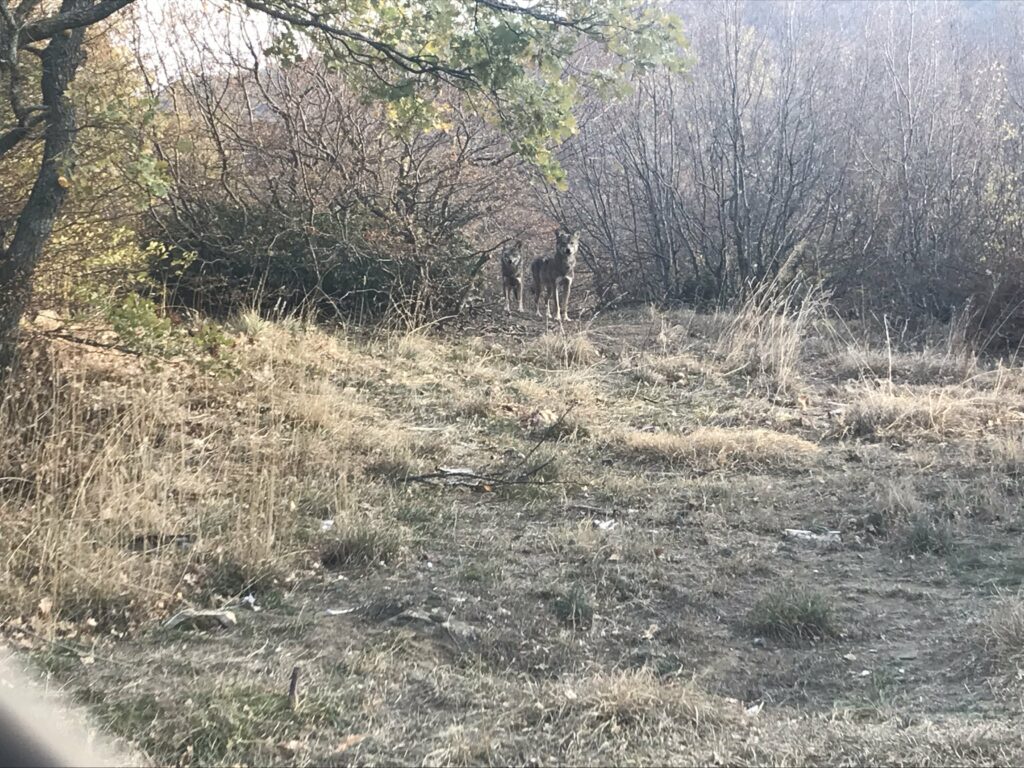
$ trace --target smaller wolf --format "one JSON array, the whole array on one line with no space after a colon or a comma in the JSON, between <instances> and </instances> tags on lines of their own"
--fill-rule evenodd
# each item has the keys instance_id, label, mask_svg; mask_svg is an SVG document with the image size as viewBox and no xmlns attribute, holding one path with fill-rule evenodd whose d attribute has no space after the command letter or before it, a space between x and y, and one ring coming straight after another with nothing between
<instances>
[{"instance_id":1,"label":"smaller wolf","mask_svg":"<svg viewBox=\"0 0 1024 768\"><path fill-rule=\"evenodd\" d=\"M577 231L570 235L559 230L556 235L556 247L554 256L535 259L531 266L533 281L533 290L537 315L541 316L539 305L542 291L546 291L545 303L546 317L550 317L550 304L553 293L556 311L555 318L569 320L568 306L581 234ZM560 298L559 286L564 284L564 299Z\"/></svg>"},{"instance_id":2,"label":"smaller wolf","mask_svg":"<svg viewBox=\"0 0 1024 768\"><path fill-rule=\"evenodd\" d=\"M518 304L518 311L523 312L523 250L524 244L520 241L515 241L510 247L503 251L501 258L501 273L506 309L506 313L511 313L510 299Z\"/></svg>"}]
</instances>

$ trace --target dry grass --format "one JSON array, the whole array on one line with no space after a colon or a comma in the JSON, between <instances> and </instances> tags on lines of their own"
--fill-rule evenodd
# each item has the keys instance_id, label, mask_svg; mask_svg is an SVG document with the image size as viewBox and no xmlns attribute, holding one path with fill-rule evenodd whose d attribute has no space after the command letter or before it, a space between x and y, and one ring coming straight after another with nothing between
<instances>
[{"instance_id":1,"label":"dry grass","mask_svg":"<svg viewBox=\"0 0 1024 768\"><path fill-rule=\"evenodd\" d=\"M903 554L913 556L926 554L939 555L947 555L954 551L956 544L955 528L951 521L933 513L921 513L912 516L894 532L894 543L897 550Z\"/></svg>"},{"instance_id":2,"label":"dry grass","mask_svg":"<svg viewBox=\"0 0 1024 768\"><path fill-rule=\"evenodd\" d=\"M46 615L120 622L133 612L148 614L147 606L169 599L188 559L169 565L164 558L154 561L130 548L136 536L182 533L183 516L163 508L162 500L180 493L201 501L201 485L192 480L189 453L198 462L211 461L199 444L194 451L161 451L156 447L168 438L160 428L168 416L162 394L126 384L105 392L91 393L82 381L61 381L60 371L55 369L53 390L24 393L20 400L7 400L0 415L0 431L3 435L2 474L12 486L0 502L5 528L2 545L4 603L15 614L33 615L37 604L47 603ZM249 507L254 542L275 540L276 530L266 531L266 465L256 465L250 477L248 498L238 500Z\"/></svg>"},{"instance_id":3,"label":"dry grass","mask_svg":"<svg viewBox=\"0 0 1024 768\"><path fill-rule=\"evenodd\" d=\"M659 536L639 531L625 521L610 519L598 520L586 518L577 522L567 523L554 527L547 538L553 551L563 557L581 562L607 563L649 563L657 559L659 552L663 551L664 545Z\"/></svg>"},{"instance_id":4,"label":"dry grass","mask_svg":"<svg viewBox=\"0 0 1024 768\"><path fill-rule=\"evenodd\" d=\"M980 447L979 454L979 459L989 463L994 471L1004 473L1014 479L1024 478L1024 434L1014 430L992 436L988 442Z\"/></svg>"},{"instance_id":5,"label":"dry grass","mask_svg":"<svg viewBox=\"0 0 1024 768\"><path fill-rule=\"evenodd\" d=\"M879 385L864 383L853 387L851 402L842 413L838 426L838 432L858 437L937 438L973 435L977 436L1018 423L1023 416L1019 406L1014 407L1007 399L996 393L978 391L960 386L919 388L885 383Z\"/></svg>"},{"instance_id":6,"label":"dry grass","mask_svg":"<svg viewBox=\"0 0 1024 768\"><path fill-rule=\"evenodd\" d=\"M947 555L953 552L957 543L957 533L953 510L936 508L923 499L912 481L904 477L887 480L876 494L870 509L862 521L865 532L880 538L888 538L897 555L913 557L926 554ZM974 503L971 512L980 518L984 516L987 510ZM952 496L946 489L943 497ZM993 502L989 499L990 509Z\"/></svg>"},{"instance_id":7,"label":"dry grass","mask_svg":"<svg viewBox=\"0 0 1024 768\"><path fill-rule=\"evenodd\" d=\"M943 384L961 384L979 371L977 357L966 353L947 350L926 350L913 352L887 351L858 344L850 344L833 358L829 366L838 379L868 378L910 385Z\"/></svg>"},{"instance_id":8,"label":"dry grass","mask_svg":"<svg viewBox=\"0 0 1024 768\"><path fill-rule=\"evenodd\" d=\"M1019 593L1015 595L1003 595L995 599L981 625L983 641L989 653L999 664L1020 669L1024 664L1024 594Z\"/></svg>"},{"instance_id":9,"label":"dry grass","mask_svg":"<svg viewBox=\"0 0 1024 768\"><path fill-rule=\"evenodd\" d=\"M25 366L34 373L0 408L0 596L6 633L115 733L126 734L157 764L549 764L1013 762L1019 755L1019 704L995 698L978 708L976 672L950 664L995 585L1012 591L982 624L993 656L1020 665L1020 432L1021 378L1011 371L973 375L955 386L918 388L860 381L843 389L817 367L815 328L794 309L740 321L731 316L635 312L601 318L582 334L545 334L530 325L475 338L424 333L324 333L299 320L281 323L240 316L233 350L211 374L189 359L167 364L49 340ZM239 625L223 632L160 630L157 624L184 605L216 607L234 605ZM470 485L409 479L440 466L470 468L496 481ZM722 376L715 349L733 360L769 391L758 396ZM825 547L786 536L785 529L841 530L841 542ZM287 703L289 673L302 669L300 705ZM958 551L951 558L918 555L949 550L938 526L946 521ZM851 413L870 437L900 435L903 441L858 440ZM798 385L803 396L793 405L770 396ZM826 437L836 410L845 440ZM927 652L901 657L909 643L927 645ZM251 593L262 611L238 604ZM525 466L544 470L518 480Z\"/></svg>"},{"instance_id":10,"label":"dry grass","mask_svg":"<svg viewBox=\"0 0 1024 768\"><path fill-rule=\"evenodd\" d=\"M297 514L308 498L328 494L341 505L355 503L334 490L382 465L410 467L427 445L354 393L330 385L321 369L329 353L344 360L344 345L321 334L287 354L279 327L264 329L242 376L233 380L202 378L182 366L139 376L130 359L114 360L98 385L90 382L98 373L74 360L75 349L33 362L42 372L27 391L15 392L0 405L0 512L5 524L0 542L0 589L8 616L90 621L122 628L166 613L183 601L204 604L224 589L203 582L212 573L223 574L225 562L244 573L283 572L313 565L317 558L306 542L319 535L320 519ZM387 525L385 504L374 522Z\"/></svg>"},{"instance_id":11,"label":"dry grass","mask_svg":"<svg viewBox=\"0 0 1024 768\"><path fill-rule=\"evenodd\" d=\"M329 570L336 570L381 565L394 565L406 547L404 543L406 535L402 528L390 520L383 520L378 516L363 515L349 515L339 520L335 520L330 532L319 546L320 563Z\"/></svg>"},{"instance_id":12,"label":"dry grass","mask_svg":"<svg viewBox=\"0 0 1024 768\"><path fill-rule=\"evenodd\" d=\"M255 310L249 310L240 313L228 320L227 327L252 339L256 339L262 334L272 327L272 324Z\"/></svg>"},{"instance_id":13,"label":"dry grass","mask_svg":"<svg viewBox=\"0 0 1024 768\"><path fill-rule=\"evenodd\" d=\"M823 296L816 290L799 299L787 292L776 290L773 285L754 294L739 308L716 343L715 352L724 367L732 373L743 373L761 380L774 392L793 394L800 388L800 365L805 340L817 319L823 316L825 304Z\"/></svg>"},{"instance_id":14,"label":"dry grass","mask_svg":"<svg viewBox=\"0 0 1024 768\"><path fill-rule=\"evenodd\" d=\"M524 357L538 365L550 368L568 368L592 366L600 360L600 352L585 332L567 333L548 331L536 338L526 349Z\"/></svg>"},{"instance_id":15,"label":"dry grass","mask_svg":"<svg viewBox=\"0 0 1024 768\"><path fill-rule=\"evenodd\" d=\"M690 347L694 338L717 340L727 332L734 322L734 316L725 312L697 312L686 308L658 313L654 317L661 323L667 340L670 345L675 341L674 348ZM671 353L673 346L669 346L664 352Z\"/></svg>"},{"instance_id":16,"label":"dry grass","mask_svg":"<svg viewBox=\"0 0 1024 768\"><path fill-rule=\"evenodd\" d=\"M440 340L431 337L423 331L414 331L395 335L385 336L384 345L389 352L400 359L427 365L435 363L444 353L444 345Z\"/></svg>"},{"instance_id":17,"label":"dry grass","mask_svg":"<svg viewBox=\"0 0 1024 768\"><path fill-rule=\"evenodd\" d=\"M635 375L638 381L649 384L661 384L666 383L672 386L685 386L697 384L714 375L710 365L704 362L694 353L687 354L659 355L644 355L636 366Z\"/></svg>"},{"instance_id":18,"label":"dry grass","mask_svg":"<svg viewBox=\"0 0 1024 768\"><path fill-rule=\"evenodd\" d=\"M600 740L608 737L657 739L667 736L685 743L734 721L738 713L736 707L715 699L694 685L678 680L658 680L648 669L607 673L600 673L580 679L563 681L548 687L544 698L557 714L546 714L555 721L572 723L572 731L586 734L589 739Z\"/></svg>"},{"instance_id":19,"label":"dry grass","mask_svg":"<svg viewBox=\"0 0 1024 768\"><path fill-rule=\"evenodd\" d=\"M729 429L708 427L696 429L688 434L661 432L628 432L621 435L621 443L630 454L678 465L685 465L696 471L710 471L730 469L751 470L806 467L822 450L815 444L796 436L764 429Z\"/></svg>"}]
</instances>

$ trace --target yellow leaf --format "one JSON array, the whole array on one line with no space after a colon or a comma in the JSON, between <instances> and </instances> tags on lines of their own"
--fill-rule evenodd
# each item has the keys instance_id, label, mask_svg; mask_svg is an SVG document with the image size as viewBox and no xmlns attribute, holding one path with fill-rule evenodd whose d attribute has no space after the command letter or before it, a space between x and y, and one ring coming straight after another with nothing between
<instances>
[{"instance_id":1,"label":"yellow leaf","mask_svg":"<svg viewBox=\"0 0 1024 768\"><path fill-rule=\"evenodd\" d=\"M57 182L60 187L65 189L69 188L70 184L69 180L63 175L58 177Z\"/></svg>"}]
</instances>

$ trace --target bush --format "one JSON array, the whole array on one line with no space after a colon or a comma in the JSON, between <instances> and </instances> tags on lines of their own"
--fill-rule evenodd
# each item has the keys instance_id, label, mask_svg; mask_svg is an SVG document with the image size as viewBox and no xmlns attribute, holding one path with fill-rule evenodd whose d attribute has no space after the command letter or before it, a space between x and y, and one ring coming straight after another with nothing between
<instances>
[{"instance_id":1,"label":"bush","mask_svg":"<svg viewBox=\"0 0 1024 768\"><path fill-rule=\"evenodd\" d=\"M419 319L457 313L483 263L456 234L412 247L394 231L369 218L352 217L342 226L326 215L300 230L295 219L271 208L242 210L225 203L199 200L195 206L201 213L189 221L170 225L164 235L174 245L151 265L151 275L165 287L170 301L220 318L253 308L266 315L285 315L308 309L321 318L344 316L356 319L376 319L391 311ZM181 253L195 252L182 269Z\"/></svg>"},{"instance_id":2,"label":"bush","mask_svg":"<svg viewBox=\"0 0 1024 768\"><path fill-rule=\"evenodd\" d=\"M174 324L161 307L151 300L132 293L106 306L104 315L111 328L118 336L120 343L124 348L144 355L167 356L181 355L216 358L220 356L221 350L233 346L233 341L216 322L203 322L189 328ZM212 359L205 359L204 363L213 363Z\"/></svg>"},{"instance_id":3,"label":"bush","mask_svg":"<svg viewBox=\"0 0 1024 768\"><path fill-rule=\"evenodd\" d=\"M1021 274L1021 264L1010 262L997 278L989 276L976 287L970 301L967 314L970 332L978 346L991 352L1017 354L1024 343L1024 303L1021 299L1024 294L1024 278Z\"/></svg>"},{"instance_id":4,"label":"bush","mask_svg":"<svg viewBox=\"0 0 1024 768\"><path fill-rule=\"evenodd\" d=\"M321 316L371 320L391 312L412 323L457 312L505 228L499 221L523 209L527 189L513 154L502 155L499 148L508 144L492 125L457 114L461 94L450 91L443 94L452 114L435 122L365 99L360 85L314 56L303 63L266 72L243 66L222 83L217 76L181 78L167 89L177 108L206 119L177 123L167 140L190 147L170 160L168 204L156 207L151 218L155 238L177 249L196 252L197 258L180 276L156 263L154 273L167 282L175 301L218 316L244 309L259 309L263 315L291 314L309 307ZM211 88L223 94L214 107L208 97Z\"/></svg>"}]
</instances>

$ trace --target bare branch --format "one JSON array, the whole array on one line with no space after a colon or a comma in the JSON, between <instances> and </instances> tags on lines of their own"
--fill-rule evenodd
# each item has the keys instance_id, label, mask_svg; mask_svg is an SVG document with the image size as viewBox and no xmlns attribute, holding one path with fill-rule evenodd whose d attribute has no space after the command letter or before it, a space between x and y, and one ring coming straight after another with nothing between
<instances>
[{"instance_id":1,"label":"bare branch","mask_svg":"<svg viewBox=\"0 0 1024 768\"><path fill-rule=\"evenodd\" d=\"M120 10L132 4L136 0L98 0L93 4L66 10L33 22L26 23L20 29L18 39L21 46L34 42L46 40L65 31L89 26L104 20Z\"/></svg>"}]
</instances>

